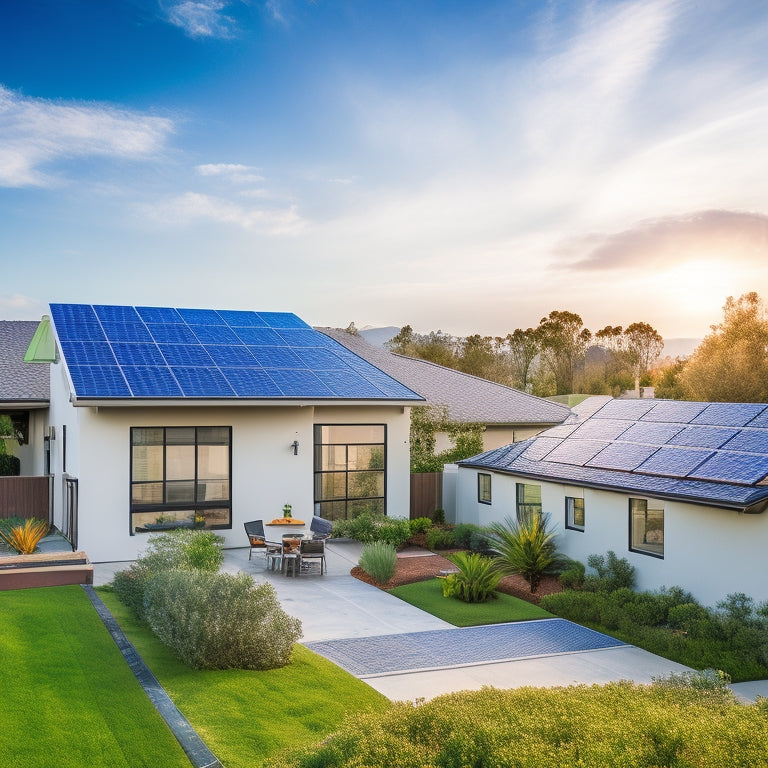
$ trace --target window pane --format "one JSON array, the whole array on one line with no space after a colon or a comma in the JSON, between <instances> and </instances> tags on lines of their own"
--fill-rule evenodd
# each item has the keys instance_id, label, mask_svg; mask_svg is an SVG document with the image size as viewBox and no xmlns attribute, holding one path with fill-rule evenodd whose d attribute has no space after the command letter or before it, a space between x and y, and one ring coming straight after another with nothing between
<instances>
[{"instance_id":1,"label":"window pane","mask_svg":"<svg viewBox=\"0 0 768 768\"><path fill-rule=\"evenodd\" d=\"M162 504L163 500L163 483L144 483L138 484L134 483L131 487L131 499L133 504Z\"/></svg>"},{"instance_id":2,"label":"window pane","mask_svg":"<svg viewBox=\"0 0 768 768\"><path fill-rule=\"evenodd\" d=\"M380 470L384 468L384 451L383 446L368 446L350 445L348 449L349 455L349 469L354 470L376 469Z\"/></svg>"},{"instance_id":3,"label":"window pane","mask_svg":"<svg viewBox=\"0 0 768 768\"><path fill-rule=\"evenodd\" d=\"M166 482L166 504L190 503L194 502L195 485L194 480L183 480L185 481Z\"/></svg>"},{"instance_id":4,"label":"window pane","mask_svg":"<svg viewBox=\"0 0 768 768\"><path fill-rule=\"evenodd\" d=\"M219 446L213 446L203 445L198 447L198 480L219 479L228 478L230 474L229 469L229 447L225 445Z\"/></svg>"},{"instance_id":5,"label":"window pane","mask_svg":"<svg viewBox=\"0 0 768 768\"><path fill-rule=\"evenodd\" d=\"M331 470L345 470L347 467L347 446L322 446L321 450L322 454L322 462L321 469L326 471Z\"/></svg>"},{"instance_id":6,"label":"window pane","mask_svg":"<svg viewBox=\"0 0 768 768\"><path fill-rule=\"evenodd\" d=\"M198 427L197 432L198 443L212 445L229 445L230 441L230 427Z\"/></svg>"},{"instance_id":7,"label":"window pane","mask_svg":"<svg viewBox=\"0 0 768 768\"><path fill-rule=\"evenodd\" d=\"M132 428L131 431L132 445L163 445L163 428Z\"/></svg>"},{"instance_id":8,"label":"window pane","mask_svg":"<svg viewBox=\"0 0 768 768\"><path fill-rule=\"evenodd\" d=\"M212 501L222 501L229 500L230 496L230 488L229 479L224 480L209 480L197 483L197 502Z\"/></svg>"},{"instance_id":9,"label":"window pane","mask_svg":"<svg viewBox=\"0 0 768 768\"><path fill-rule=\"evenodd\" d=\"M322 426L322 444L333 443L341 444L358 443L384 443L385 439L385 429L384 425L335 425L333 426Z\"/></svg>"},{"instance_id":10,"label":"window pane","mask_svg":"<svg viewBox=\"0 0 768 768\"><path fill-rule=\"evenodd\" d=\"M537 485L517 483L517 517L519 522L531 519L532 516L541 514L542 510L541 497L541 487Z\"/></svg>"},{"instance_id":11,"label":"window pane","mask_svg":"<svg viewBox=\"0 0 768 768\"><path fill-rule=\"evenodd\" d=\"M364 513L371 514L384 514L384 499L362 499L360 500L350 500L347 504L347 517L352 518Z\"/></svg>"},{"instance_id":12,"label":"window pane","mask_svg":"<svg viewBox=\"0 0 768 768\"><path fill-rule=\"evenodd\" d=\"M566 523L567 527L576 529L583 530L585 525L584 504L584 498L566 497L566 513L567 511Z\"/></svg>"},{"instance_id":13,"label":"window pane","mask_svg":"<svg viewBox=\"0 0 768 768\"><path fill-rule=\"evenodd\" d=\"M384 472L356 472L349 474L349 483L348 498L367 497L384 497Z\"/></svg>"},{"instance_id":14,"label":"window pane","mask_svg":"<svg viewBox=\"0 0 768 768\"><path fill-rule=\"evenodd\" d=\"M163 445L153 445L149 446L141 445L134 445L132 449L132 481L162 481L163 477Z\"/></svg>"},{"instance_id":15,"label":"window pane","mask_svg":"<svg viewBox=\"0 0 768 768\"><path fill-rule=\"evenodd\" d=\"M195 441L195 427L175 427L173 428L166 428L166 445L194 445Z\"/></svg>"},{"instance_id":16,"label":"window pane","mask_svg":"<svg viewBox=\"0 0 768 768\"><path fill-rule=\"evenodd\" d=\"M166 480L170 481L177 480L193 480L195 476L195 450L194 446L169 445L166 449Z\"/></svg>"},{"instance_id":17,"label":"window pane","mask_svg":"<svg viewBox=\"0 0 768 768\"><path fill-rule=\"evenodd\" d=\"M316 514L327 520L346 519L347 515L347 505L346 501L328 501L316 504Z\"/></svg>"},{"instance_id":18,"label":"window pane","mask_svg":"<svg viewBox=\"0 0 768 768\"><path fill-rule=\"evenodd\" d=\"M325 473L318 476L321 487L321 492L319 498L324 500L331 499L341 499L347 497L346 480L347 476L346 473Z\"/></svg>"},{"instance_id":19,"label":"window pane","mask_svg":"<svg viewBox=\"0 0 768 768\"><path fill-rule=\"evenodd\" d=\"M630 499L631 544L631 548L639 551L664 556L664 509L648 509L648 501L640 499Z\"/></svg>"},{"instance_id":20,"label":"window pane","mask_svg":"<svg viewBox=\"0 0 768 768\"><path fill-rule=\"evenodd\" d=\"M491 503L491 475L484 473L478 473L478 501L482 503Z\"/></svg>"}]
</instances>

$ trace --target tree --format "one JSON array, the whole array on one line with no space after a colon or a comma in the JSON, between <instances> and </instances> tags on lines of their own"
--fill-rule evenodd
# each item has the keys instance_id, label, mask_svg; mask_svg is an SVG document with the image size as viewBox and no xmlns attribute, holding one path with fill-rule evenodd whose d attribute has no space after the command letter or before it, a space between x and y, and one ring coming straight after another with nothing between
<instances>
[{"instance_id":1,"label":"tree","mask_svg":"<svg viewBox=\"0 0 768 768\"><path fill-rule=\"evenodd\" d=\"M541 320L538 329L541 336L541 353L542 361L554 377L556 394L570 394L574 392L574 383L577 370L583 363L587 347L592 337L591 331L583 327L582 318L577 314L567 311L559 311L555 310Z\"/></svg>"},{"instance_id":2,"label":"tree","mask_svg":"<svg viewBox=\"0 0 768 768\"><path fill-rule=\"evenodd\" d=\"M467 336L463 341L458 366L459 370L483 378L488 378L492 375L496 362L496 357L492 337L483 337L478 334Z\"/></svg>"},{"instance_id":3,"label":"tree","mask_svg":"<svg viewBox=\"0 0 768 768\"><path fill-rule=\"evenodd\" d=\"M532 383L532 367L534 362L541 350L541 335L539 329L529 328L525 330L518 328L506 336L506 341L511 367L512 386L524 391L529 391Z\"/></svg>"},{"instance_id":4,"label":"tree","mask_svg":"<svg viewBox=\"0 0 768 768\"><path fill-rule=\"evenodd\" d=\"M724 317L722 322L712 326L712 331L704 339L689 359L679 377L685 391L687 399L722 402L768 402L768 318L765 305L756 292L749 292L736 300L729 296L723 308Z\"/></svg>"},{"instance_id":5,"label":"tree","mask_svg":"<svg viewBox=\"0 0 768 768\"><path fill-rule=\"evenodd\" d=\"M642 322L635 322L626 328L623 334L625 340L623 352L628 365L632 371L635 379L635 388L639 390L640 378L648 373L650 367L660 356L664 347L663 337L649 324Z\"/></svg>"},{"instance_id":6,"label":"tree","mask_svg":"<svg viewBox=\"0 0 768 768\"><path fill-rule=\"evenodd\" d=\"M455 354L456 340L449 335L445 334L440 330L431 332L426 335L415 333L410 325L406 325L385 345L389 350L395 353L426 360L450 367L457 367Z\"/></svg>"}]
</instances>

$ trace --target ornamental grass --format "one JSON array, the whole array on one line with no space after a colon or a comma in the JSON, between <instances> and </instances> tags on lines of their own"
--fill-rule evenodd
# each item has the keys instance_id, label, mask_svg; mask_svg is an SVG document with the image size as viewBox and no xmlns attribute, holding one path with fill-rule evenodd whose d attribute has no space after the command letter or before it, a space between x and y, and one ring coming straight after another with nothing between
<instances>
[{"instance_id":1,"label":"ornamental grass","mask_svg":"<svg viewBox=\"0 0 768 768\"><path fill-rule=\"evenodd\" d=\"M50 526L47 521L33 518L25 520L22 524L16 525L7 530L0 527L0 538L12 548L20 554L31 554L35 552L41 539L49 533Z\"/></svg>"}]
</instances>

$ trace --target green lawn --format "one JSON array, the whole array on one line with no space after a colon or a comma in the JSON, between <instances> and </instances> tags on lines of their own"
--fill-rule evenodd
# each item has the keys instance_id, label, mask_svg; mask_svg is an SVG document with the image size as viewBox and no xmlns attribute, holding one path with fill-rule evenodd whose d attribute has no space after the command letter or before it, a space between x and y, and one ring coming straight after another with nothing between
<instances>
[{"instance_id":1,"label":"green lawn","mask_svg":"<svg viewBox=\"0 0 768 768\"><path fill-rule=\"evenodd\" d=\"M390 590L391 594L435 616L456 626L469 626L545 618L552 618L552 614L535 605L509 595L498 593L497 599L478 604L469 604L454 598L442 597L442 580L438 578L401 586Z\"/></svg>"},{"instance_id":2,"label":"green lawn","mask_svg":"<svg viewBox=\"0 0 768 768\"><path fill-rule=\"evenodd\" d=\"M139 685L82 589L74 586L0 592L0 642L2 665L0 676L0 753L3 765L21 768L81 768L85 766L189 768L190 764L178 743Z\"/></svg>"},{"instance_id":3,"label":"green lawn","mask_svg":"<svg viewBox=\"0 0 768 768\"><path fill-rule=\"evenodd\" d=\"M167 648L157 640L145 624L136 620L127 608L120 603L114 594L99 590L100 595L140 654L179 708L189 720L208 746L227 768L255 768L268 756L288 746L315 744L338 727L346 713L368 710L382 712L391 706L386 698L338 667L300 645L295 646L292 663L284 668L267 671L226 670L222 671L195 671L179 663Z\"/></svg>"}]
</instances>

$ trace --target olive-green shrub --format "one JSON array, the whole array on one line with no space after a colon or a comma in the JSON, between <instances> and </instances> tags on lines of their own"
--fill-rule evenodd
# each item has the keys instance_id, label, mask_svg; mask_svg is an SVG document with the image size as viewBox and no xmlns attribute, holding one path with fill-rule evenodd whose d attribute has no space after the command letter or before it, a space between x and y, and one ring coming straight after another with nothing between
<instances>
[{"instance_id":1,"label":"olive-green shrub","mask_svg":"<svg viewBox=\"0 0 768 768\"><path fill-rule=\"evenodd\" d=\"M389 581L395 573L397 561L397 554L394 546L385 542L378 541L369 543L364 545L359 561L359 565L366 573L370 575L377 584L383 584Z\"/></svg>"},{"instance_id":2,"label":"olive-green shrub","mask_svg":"<svg viewBox=\"0 0 768 768\"><path fill-rule=\"evenodd\" d=\"M421 534L425 532L432 527L432 520L427 517L420 517L409 520L409 524L412 535Z\"/></svg>"},{"instance_id":3,"label":"olive-green shrub","mask_svg":"<svg viewBox=\"0 0 768 768\"><path fill-rule=\"evenodd\" d=\"M411 536L411 529L408 518L393 518L382 514L364 513L346 520L338 520L334 522L333 533L334 538L350 538L365 543L377 541L383 541L391 544L396 548L403 545Z\"/></svg>"},{"instance_id":4,"label":"olive-green shrub","mask_svg":"<svg viewBox=\"0 0 768 768\"><path fill-rule=\"evenodd\" d=\"M427 547L431 550L452 548L454 545L454 540L453 529L447 528L433 527L427 531L426 538Z\"/></svg>"},{"instance_id":5,"label":"olive-green shrub","mask_svg":"<svg viewBox=\"0 0 768 768\"><path fill-rule=\"evenodd\" d=\"M588 557L587 564L596 571L597 575L587 575L583 585L584 589L591 591L603 591L610 592L622 588L632 589L635 584L635 569L626 558L618 558L614 551L608 551L606 555L593 554Z\"/></svg>"},{"instance_id":6,"label":"olive-green shrub","mask_svg":"<svg viewBox=\"0 0 768 768\"><path fill-rule=\"evenodd\" d=\"M287 615L280 606L273 586L267 583L256 586L248 573L235 575L194 570L190 571L172 570L156 574L147 583L145 593L145 613L147 622L160 640L171 648L181 661L196 669L269 669L289 664L292 647L301 635L301 621Z\"/></svg>"}]
</instances>

